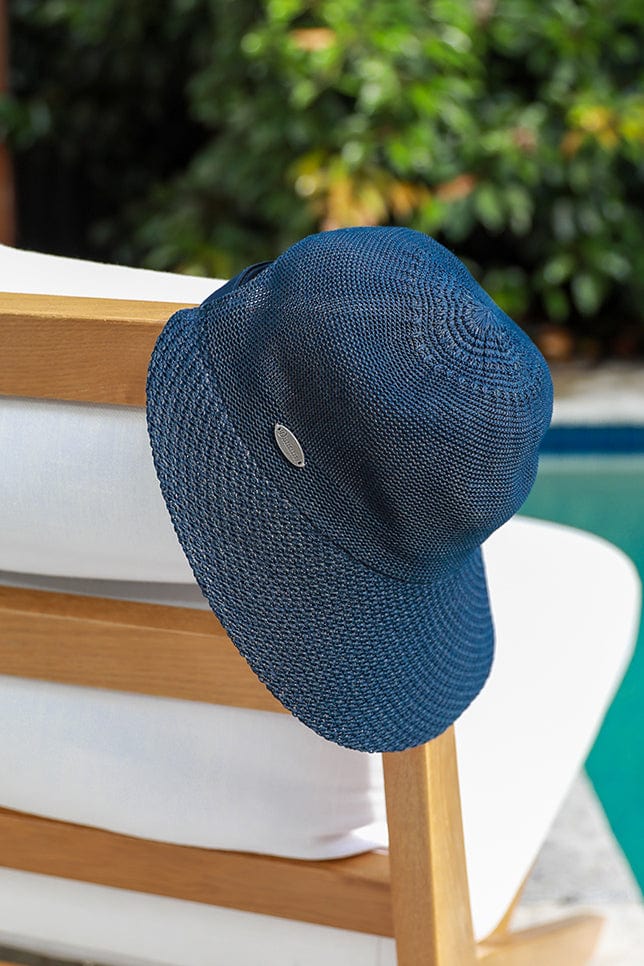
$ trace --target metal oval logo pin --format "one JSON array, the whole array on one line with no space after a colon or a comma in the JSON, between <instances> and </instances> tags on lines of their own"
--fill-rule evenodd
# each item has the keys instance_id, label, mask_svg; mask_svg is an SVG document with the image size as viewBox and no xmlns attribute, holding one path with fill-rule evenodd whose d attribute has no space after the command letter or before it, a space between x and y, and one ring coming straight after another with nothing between
<instances>
[{"instance_id":1,"label":"metal oval logo pin","mask_svg":"<svg viewBox=\"0 0 644 966\"><path fill-rule=\"evenodd\" d=\"M276 442L280 450L287 460L293 465L299 468L304 467L305 463L304 454L301 445L295 436L287 427L280 423L276 423L274 427L274 434Z\"/></svg>"}]
</instances>

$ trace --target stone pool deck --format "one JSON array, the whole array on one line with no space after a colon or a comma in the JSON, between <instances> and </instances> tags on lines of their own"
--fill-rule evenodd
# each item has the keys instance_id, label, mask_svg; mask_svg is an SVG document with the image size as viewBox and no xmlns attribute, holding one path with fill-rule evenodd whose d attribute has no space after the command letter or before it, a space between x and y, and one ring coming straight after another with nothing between
<instances>
[{"instance_id":1,"label":"stone pool deck","mask_svg":"<svg viewBox=\"0 0 644 966\"><path fill-rule=\"evenodd\" d=\"M641 363L611 362L595 366L575 364L553 366L552 371L555 394L553 425L604 425L611 424L644 425L644 367Z\"/></svg>"},{"instance_id":2,"label":"stone pool deck","mask_svg":"<svg viewBox=\"0 0 644 966\"><path fill-rule=\"evenodd\" d=\"M605 917L606 923L596 955L588 966L642 966L644 944L644 909L641 892L622 852L611 831L601 806L587 777L581 774L576 780L543 846L513 920L513 926L518 928L550 921L587 910Z\"/></svg>"}]
</instances>

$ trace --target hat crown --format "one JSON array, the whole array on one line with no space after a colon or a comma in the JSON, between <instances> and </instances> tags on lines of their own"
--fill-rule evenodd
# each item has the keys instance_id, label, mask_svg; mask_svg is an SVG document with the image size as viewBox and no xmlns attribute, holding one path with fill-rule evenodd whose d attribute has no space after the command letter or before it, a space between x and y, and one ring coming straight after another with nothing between
<instances>
[{"instance_id":1,"label":"hat crown","mask_svg":"<svg viewBox=\"0 0 644 966\"><path fill-rule=\"evenodd\" d=\"M201 349L225 376L219 387L228 418L264 477L330 539L363 564L393 578L418 581L435 579L459 567L490 533L516 512L527 496L536 474L538 446L552 416L552 384L544 359L526 334L492 301L455 256L431 238L406 228L354 228L312 235L293 246L257 276L202 310ZM286 426L304 452L303 467L288 461L275 443L274 425Z\"/></svg>"}]
</instances>

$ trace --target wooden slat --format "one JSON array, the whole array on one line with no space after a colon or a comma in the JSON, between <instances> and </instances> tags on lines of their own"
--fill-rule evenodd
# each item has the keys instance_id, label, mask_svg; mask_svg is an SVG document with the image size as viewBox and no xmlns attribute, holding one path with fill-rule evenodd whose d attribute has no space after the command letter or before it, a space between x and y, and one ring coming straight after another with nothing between
<instances>
[{"instance_id":1,"label":"wooden slat","mask_svg":"<svg viewBox=\"0 0 644 966\"><path fill-rule=\"evenodd\" d=\"M199 610L5 587L0 587L0 674L139 693L167 696L261 710L284 712L283 707L255 676L230 640L212 612Z\"/></svg>"},{"instance_id":2,"label":"wooden slat","mask_svg":"<svg viewBox=\"0 0 644 966\"><path fill-rule=\"evenodd\" d=\"M155 341L168 318L184 305L171 303L0 293L0 395L144 406L147 368Z\"/></svg>"},{"instance_id":3,"label":"wooden slat","mask_svg":"<svg viewBox=\"0 0 644 966\"><path fill-rule=\"evenodd\" d=\"M454 726L427 744L404 751L384 755L385 784L389 837L392 899L398 966L474 966L475 950L464 850Z\"/></svg>"},{"instance_id":4,"label":"wooden slat","mask_svg":"<svg viewBox=\"0 0 644 966\"><path fill-rule=\"evenodd\" d=\"M602 917L590 914L581 914L553 922L488 939L478 947L477 963L486 966L564 966L585 966L589 961L598 941L603 925Z\"/></svg>"},{"instance_id":5,"label":"wooden slat","mask_svg":"<svg viewBox=\"0 0 644 966\"><path fill-rule=\"evenodd\" d=\"M0 809L0 858L6 867L200 902L386 936L393 935L388 876L387 854L374 852L348 858L320 862L295 860L166 844L35 817Z\"/></svg>"},{"instance_id":6,"label":"wooden slat","mask_svg":"<svg viewBox=\"0 0 644 966\"><path fill-rule=\"evenodd\" d=\"M523 880L506 910L503 916L494 929L488 936L486 941L498 938L503 939L509 931L514 915L519 904L528 881L532 874L536 860L525 875Z\"/></svg>"}]
</instances>

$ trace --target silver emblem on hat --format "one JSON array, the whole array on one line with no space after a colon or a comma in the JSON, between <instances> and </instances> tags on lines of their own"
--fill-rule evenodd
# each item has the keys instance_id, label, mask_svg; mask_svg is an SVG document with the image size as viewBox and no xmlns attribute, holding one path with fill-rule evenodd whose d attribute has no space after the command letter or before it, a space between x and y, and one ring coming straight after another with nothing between
<instances>
[{"instance_id":1,"label":"silver emblem on hat","mask_svg":"<svg viewBox=\"0 0 644 966\"><path fill-rule=\"evenodd\" d=\"M299 468L304 467L305 463L304 454L301 445L295 436L287 427L280 423L276 423L274 427L274 433L275 439L280 450L287 460L293 465Z\"/></svg>"}]
</instances>

